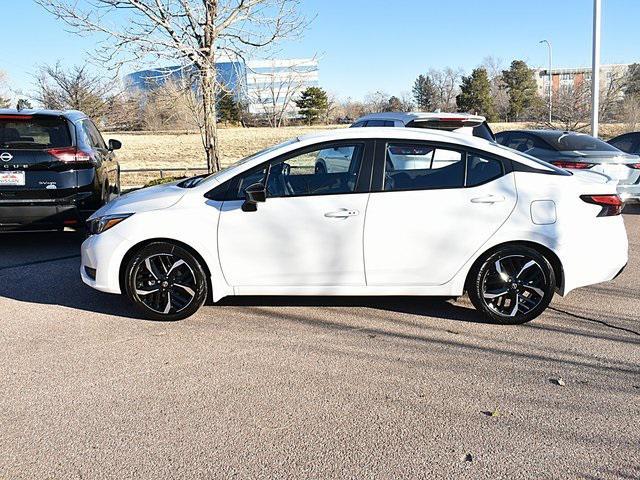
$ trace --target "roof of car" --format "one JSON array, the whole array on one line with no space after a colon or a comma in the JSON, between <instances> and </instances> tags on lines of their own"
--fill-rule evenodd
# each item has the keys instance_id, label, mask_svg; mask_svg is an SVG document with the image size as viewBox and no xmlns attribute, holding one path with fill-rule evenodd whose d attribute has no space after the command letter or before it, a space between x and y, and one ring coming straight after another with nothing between
<instances>
[{"instance_id":1,"label":"roof of car","mask_svg":"<svg viewBox=\"0 0 640 480\"><path fill-rule=\"evenodd\" d=\"M433 112L382 112L378 113L374 113L363 116L357 119L356 122L376 119L389 120L396 120L401 121L406 124L413 120L430 119L436 120L445 119L467 120L471 119L484 122L486 118L482 116L474 115L463 113Z\"/></svg>"},{"instance_id":2,"label":"roof of car","mask_svg":"<svg viewBox=\"0 0 640 480\"><path fill-rule=\"evenodd\" d=\"M313 143L317 140L323 140L327 141L357 138L379 138L400 139L433 141L458 144L464 146L482 146L493 145L493 142L478 137L440 130L417 128L372 127L371 127L366 128L357 129L346 128L327 130L303 135L298 137L298 141Z\"/></svg>"},{"instance_id":3,"label":"roof of car","mask_svg":"<svg viewBox=\"0 0 640 480\"><path fill-rule=\"evenodd\" d=\"M75 120L80 118L84 118L87 116L84 113L76 110L64 110L42 109L23 109L19 110L15 109L0 109L0 115L24 115L22 116L39 115L55 116L59 117L61 116L71 120Z\"/></svg>"}]
</instances>

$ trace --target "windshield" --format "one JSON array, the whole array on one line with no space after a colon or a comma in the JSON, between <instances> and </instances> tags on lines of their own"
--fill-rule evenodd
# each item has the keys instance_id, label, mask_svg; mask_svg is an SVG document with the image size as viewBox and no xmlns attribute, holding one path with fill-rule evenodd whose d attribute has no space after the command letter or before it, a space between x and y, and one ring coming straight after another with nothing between
<instances>
[{"instance_id":1,"label":"windshield","mask_svg":"<svg viewBox=\"0 0 640 480\"><path fill-rule=\"evenodd\" d=\"M194 177L192 177L178 184L179 187L186 188L192 188L200 184L205 180L214 179L228 170L242 165L258 157L286 146L290 145L299 141L297 137L278 144L268 147L252 154L226 166L217 172L209 175L201 175Z\"/></svg>"},{"instance_id":2,"label":"windshield","mask_svg":"<svg viewBox=\"0 0 640 480\"><path fill-rule=\"evenodd\" d=\"M556 151L608 151L615 152L619 150L600 139L585 134L573 133L566 133L559 136L546 135L543 137Z\"/></svg>"},{"instance_id":3,"label":"windshield","mask_svg":"<svg viewBox=\"0 0 640 480\"><path fill-rule=\"evenodd\" d=\"M72 145L72 141L67 123L63 118L50 116L12 115L2 115L0 118L0 148L7 149L44 149L68 147Z\"/></svg>"}]
</instances>

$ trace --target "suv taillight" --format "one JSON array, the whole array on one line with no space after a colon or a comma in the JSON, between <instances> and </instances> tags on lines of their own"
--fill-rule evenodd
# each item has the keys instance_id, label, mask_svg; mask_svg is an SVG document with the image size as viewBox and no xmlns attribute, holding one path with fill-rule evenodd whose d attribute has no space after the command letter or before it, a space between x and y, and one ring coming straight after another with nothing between
<instances>
[{"instance_id":1,"label":"suv taillight","mask_svg":"<svg viewBox=\"0 0 640 480\"><path fill-rule=\"evenodd\" d=\"M92 157L90 153L80 150L75 147L65 147L63 148L56 148L48 149L47 152L58 159L60 161L66 163L86 163L92 161Z\"/></svg>"},{"instance_id":2,"label":"suv taillight","mask_svg":"<svg viewBox=\"0 0 640 480\"><path fill-rule=\"evenodd\" d=\"M611 195L583 195L579 198L588 203L593 204L603 207L601 211L598 215L598 217L621 215L623 209L624 203L616 193Z\"/></svg>"},{"instance_id":3,"label":"suv taillight","mask_svg":"<svg viewBox=\"0 0 640 480\"><path fill-rule=\"evenodd\" d=\"M576 162L559 160L557 161L552 161L551 163L556 166L561 168L568 169L587 169L591 168L596 164L584 162Z\"/></svg>"},{"instance_id":4,"label":"suv taillight","mask_svg":"<svg viewBox=\"0 0 640 480\"><path fill-rule=\"evenodd\" d=\"M628 165L630 168L635 169L640 169L640 163L634 163L636 164L632 164Z\"/></svg>"}]
</instances>

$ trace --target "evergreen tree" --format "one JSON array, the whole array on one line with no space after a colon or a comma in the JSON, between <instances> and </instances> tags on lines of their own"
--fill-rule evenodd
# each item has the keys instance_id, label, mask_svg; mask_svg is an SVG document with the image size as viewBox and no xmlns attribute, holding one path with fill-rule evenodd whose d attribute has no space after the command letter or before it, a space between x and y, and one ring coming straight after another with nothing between
<instances>
[{"instance_id":1,"label":"evergreen tree","mask_svg":"<svg viewBox=\"0 0 640 480\"><path fill-rule=\"evenodd\" d=\"M412 88L412 93L419 110L424 111L433 111L435 108L436 88L430 76L421 74L416 79Z\"/></svg>"},{"instance_id":2,"label":"evergreen tree","mask_svg":"<svg viewBox=\"0 0 640 480\"><path fill-rule=\"evenodd\" d=\"M634 63L628 67L626 82L625 92L625 96L632 98L640 98L640 64Z\"/></svg>"},{"instance_id":3,"label":"evergreen tree","mask_svg":"<svg viewBox=\"0 0 640 480\"><path fill-rule=\"evenodd\" d=\"M496 116L495 109L491 92L491 84L486 69L482 68L477 68L472 71L471 76L462 76L461 92L456 98L457 107L459 111L466 112L475 113L483 115L490 121L494 121Z\"/></svg>"},{"instance_id":4,"label":"evergreen tree","mask_svg":"<svg viewBox=\"0 0 640 480\"><path fill-rule=\"evenodd\" d=\"M232 123L239 123L242 119L242 108L239 102L235 99L233 94L225 91L218 99L218 106L217 104L219 120L223 122Z\"/></svg>"},{"instance_id":5,"label":"evergreen tree","mask_svg":"<svg viewBox=\"0 0 640 480\"><path fill-rule=\"evenodd\" d=\"M399 112L404 110L403 102L397 97L396 96L392 96L388 99L386 107L385 106L384 111L389 112Z\"/></svg>"},{"instance_id":6,"label":"evergreen tree","mask_svg":"<svg viewBox=\"0 0 640 480\"><path fill-rule=\"evenodd\" d=\"M503 71L503 80L509 96L509 114L517 121L525 113L536 106L540 101L537 92L537 86L533 70L522 60L514 60L511 64L509 70Z\"/></svg>"},{"instance_id":7,"label":"evergreen tree","mask_svg":"<svg viewBox=\"0 0 640 480\"><path fill-rule=\"evenodd\" d=\"M294 102L298 108L300 113L306 120L309 125L316 121L327 113L329 106L328 96L324 89L317 87L309 87L302 92L300 98Z\"/></svg>"}]
</instances>

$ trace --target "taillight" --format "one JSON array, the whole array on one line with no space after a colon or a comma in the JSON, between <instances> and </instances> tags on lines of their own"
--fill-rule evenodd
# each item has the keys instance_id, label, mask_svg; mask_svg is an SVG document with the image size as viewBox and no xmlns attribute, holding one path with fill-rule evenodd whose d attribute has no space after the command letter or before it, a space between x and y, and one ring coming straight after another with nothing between
<instances>
[{"instance_id":1,"label":"taillight","mask_svg":"<svg viewBox=\"0 0 640 480\"><path fill-rule=\"evenodd\" d=\"M640 163L634 163L636 164L632 164L628 165L630 168L635 169L640 169Z\"/></svg>"},{"instance_id":2,"label":"taillight","mask_svg":"<svg viewBox=\"0 0 640 480\"><path fill-rule=\"evenodd\" d=\"M598 215L598 217L621 215L624 205L624 203L620 197L616 194L612 194L610 195L583 195L579 198L588 203L593 204L603 207L601 211Z\"/></svg>"},{"instance_id":3,"label":"taillight","mask_svg":"<svg viewBox=\"0 0 640 480\"><path fill-rule=\"evenodd\" d=\"M58 159L60 161L66 163L86 163L92 161L92 157L90 153L80 150L75 147L65 147L63 148L58 148L48 149L47 152Z\"/></svg>"},{"instance_id":4,"label":"taillight","mask_svg":"<svg viewBox=\"0 0 640 480\"><path fill-rule=\"evenodd\" d=\"M582 162L564 161L561 160L557 161L552 161L551 163L556 166L561 168L570 169L587 169L592 168L595 164L592 163Z\"/></svg>"}]
</instances>

